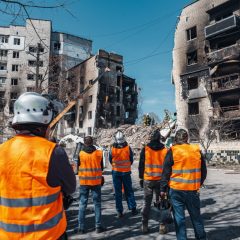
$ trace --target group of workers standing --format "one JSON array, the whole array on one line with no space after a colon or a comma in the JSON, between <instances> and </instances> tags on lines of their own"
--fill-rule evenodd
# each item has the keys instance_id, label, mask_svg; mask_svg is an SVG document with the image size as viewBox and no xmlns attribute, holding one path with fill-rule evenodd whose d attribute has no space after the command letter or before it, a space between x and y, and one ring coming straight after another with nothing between
<instances>
[{"instance_id":1,"label":"group of workers standing","mask_svg":"<svg viewBox=\"0 0 240 240\"><path fill-rule=\"evenodd\" d=\"M48 126L53 117L53 108L47 99L36 93L23 93L14 104L14 117L11 125L16 131L16 136L0 145L0 240L46 240L62 240L67 239L66 231L67 221L63 207L64 195L72 194L76 187L76 178L65 152L60 146L48 140L49 131ZM139 172L140 184L144 192L144 205L141 212L142 216L142 222L141 229L144 234L149 232L148 224L151 205L154 193L157 201L169 197L171 202L177 239L186 240L185 207L188 211L194 228L196 239L206 239L203 222L200 212L199 190L205 179L207 172L205 162L197 145L188 144L188 134L186 130L180 128L176 133L174 145L168 150L161 142L161 136L159 131L152 131L150 141L141 151L139 163ZM85 214L89 195L91 191L94 205L96 234L106 230L101 221L101 188L104 183L104 179L102 175L103 169L102 151L95 148L92 137L88 136L84 138L84 144L79 154L78 172L80 187L80 196L78 226L78 233L82 234L86 233ZM133 215L138 214L131 178L131 166L133 162L133 153L122 132L118 131L114 136L114 141L109 154L109 160L112 166L112 175L115 197L117 217L121 219L124 215L122 201L122 187L125 194L128 207ZM161 221L159 231L163 234L167 232L166 224Z\"/></svg>"}]
</instances>

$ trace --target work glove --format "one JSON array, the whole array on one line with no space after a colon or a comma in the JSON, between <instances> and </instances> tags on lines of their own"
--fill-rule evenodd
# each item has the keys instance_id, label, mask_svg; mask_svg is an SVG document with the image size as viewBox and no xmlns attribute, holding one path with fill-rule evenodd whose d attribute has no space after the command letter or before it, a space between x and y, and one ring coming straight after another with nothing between
<instances>
[{"instance_id":1,"label":"work glove","mask_svg":"<svg viewBox=\"0 0 240 240\"><path fill-rule=\"evenodd\" d=\"M167 197L167 193L165 192L160 192L160 195L161 199L165 199Z\"/></svg>"},{"instance_id":2,"label":"work glove","mask_svg":"<svg viewBox=\"0 0 240 240\"><path fill-rule=\"evenodd\" d=\"M144 183L143 179L140 179L139 183L141 188L143 188L143 181Z\"/></svg>"}]
</instances>

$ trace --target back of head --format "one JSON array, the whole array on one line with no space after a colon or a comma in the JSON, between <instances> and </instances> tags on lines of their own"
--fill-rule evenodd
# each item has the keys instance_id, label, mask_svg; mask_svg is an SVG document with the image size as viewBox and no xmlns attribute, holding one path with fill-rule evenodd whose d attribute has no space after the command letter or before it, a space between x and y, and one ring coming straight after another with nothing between
<instances>
[{"instance_id":1,"label":"back of head","mask_svg":"<svg viewBox=\"0 0 240 240\"><path fill-rule=\"evenodd\" d=\"M150 133L150 141L160 141L161 139L161 135L158 129L155 130Z\"/></svg>"},{"instance_id":2,"label":"back of head","mask_svg":"<svg viewBox=\"0 0 240 240\"><path fill-rule=\"evenodd\" d=\"M88 136L84 137L84 145L87 146L92 146L93 144L93 138L91 136Z\"/></svg>"},{"instance_id":3,"label":"back of head","mask_svg":"<svg viewBox=\"0 0 240 240\"><path fill-rule=\"evenodd\" d=\"M184 129L180 129L176 131L175 138L175 143L177 144L181 144L188 143L188 132Z\"/></svg>"},{"instance_id":4,"label":"back of head","mask_svg":"<svg viewBox=\"0 0 240 240\"><path fill-rule=\"evenodd\" d=\"M124 135L122 131L117 131L117 132L114 137L115 142L119 144L121 144L125 142L126 142Z\"/></svg>"},{"instance_id":5,"label":"back of head","mask_svg":"<svg viewBox=\"0 0 240 240\"><path fill-rule=\"evenodd\" d=\"M12 127L16 130L28 130L33 133L40 136L44 135L47 128L53 118L53 108L49 100L37 93L33 92L28 92L20 95L18 99L15 101L14 106L14 115L12 123Z\"/></svg>"}]
</instances>

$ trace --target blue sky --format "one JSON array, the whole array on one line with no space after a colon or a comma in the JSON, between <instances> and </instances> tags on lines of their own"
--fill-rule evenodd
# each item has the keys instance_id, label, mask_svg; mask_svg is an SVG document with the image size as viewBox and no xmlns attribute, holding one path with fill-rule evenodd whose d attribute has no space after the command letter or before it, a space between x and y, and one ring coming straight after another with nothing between
<instances>
[{"instance_id":1,"label":"blue sky","mask_svg":"<svg viewBox=\"0 0 240 240\"><path fill-rule=\"evenodd\" d=\"M125 66L125 74L136 79L138 84L141 89L140 98L141 109L143 113L153 112L162 117L164 108L175 112L174 95L174 87L171 83L172 53L174 34L177 18L180 14L182 8L193 1L190 0L123 0L119 1L115 0L64 0L66 3L66 10L62 8L42 10L44 9L29 10L31 18L43 18L53 20L53 30L65 32L84 37L93 40L93 52L96 53L100 48L123 55ZM9 18L3 15L0 17L1 25L9 24ZM40 3L54 3L62 1L50 0L46 1L34 1ZM17 24L22 19L16 19Z\"/></svg>"}]
</instances>

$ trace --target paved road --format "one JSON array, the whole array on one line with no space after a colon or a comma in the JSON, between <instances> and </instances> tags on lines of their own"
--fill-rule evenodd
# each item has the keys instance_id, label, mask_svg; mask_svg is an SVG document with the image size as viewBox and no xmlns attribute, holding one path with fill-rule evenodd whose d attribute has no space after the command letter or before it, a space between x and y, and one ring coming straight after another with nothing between
<instances>
[{"instance_id":1,"label":"paved road","mask_svg":"<svg viewBox=\"0 0 240 240\"><path fill-rule=\"evenodd\" d=\"M201 196L202 212L205 222L205 227L208 235L208 239L213 240L235 240L240 239L240 173L228 170L209 169L207 181L205 183L205 188L201 188ZM109 229L105 232L97 235L94 231L94 215L93 206L90 200L86 216L87 233L83 235L79 235L73 232L77 226L78 203L76 202L67 213L69 223L68 230L68 234L71 240L92 239L117 240L130 239L143 239L172 240L176 239L174 230L174 226L170 225L170 232L163 236L158 234L158 220L159 216L157 210L152 209L152 217L149 223L150 233L147 235L143 235L140 230L141 220L141 215L132 216L130 212L127 209L126 201L124 202L125 216L121 219L116 218L115 206L111 181L111 174L110 170L107 170L105 175L106 183L102 189L102 202L103 223ZM135 162L133 174L133 182L137 204L140 212L142 205L143 192L138 183L137 166ZM195 239L188 214L187 216L188 235L189 239ZM75 196L79 196L77 192Z\"/></svg>"}]
</instances>

